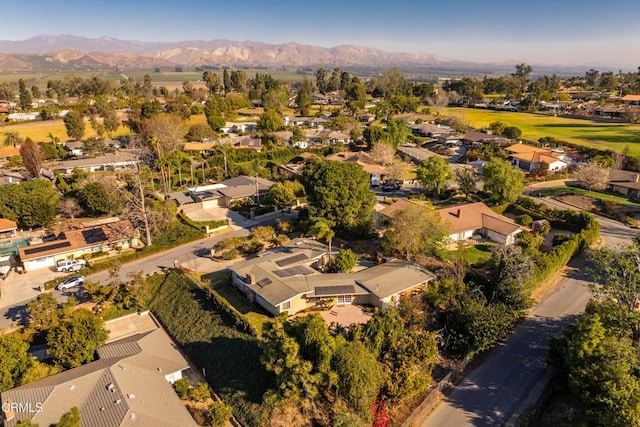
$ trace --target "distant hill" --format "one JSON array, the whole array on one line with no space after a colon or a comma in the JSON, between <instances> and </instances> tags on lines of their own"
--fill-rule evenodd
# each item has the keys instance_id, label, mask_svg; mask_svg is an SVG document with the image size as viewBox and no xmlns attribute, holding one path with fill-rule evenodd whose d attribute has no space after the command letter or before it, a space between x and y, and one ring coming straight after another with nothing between
<instances>
[{"instance_id":1,"label":"distant hill","mask_svg":"<svg viewBox=\"0 0 640 427\"><path fill-rule=\"evenodd\" d=\"M295 42L276 45L249 41L242 42L225 40L166 42L147 42L123 40L107 37L91 38L69 35L40 35L21 41L0 41L0 71L46 71L119 69L163 67L225 67L252 68L340 66L346 68L379 69L395 66L405 71L438 71L451 74L502 73L513 71L513 64L480 64L455 60L427 54L385 52L375 48L345 45L328 48L300 44Z\"/></svg>"}]
</instances>

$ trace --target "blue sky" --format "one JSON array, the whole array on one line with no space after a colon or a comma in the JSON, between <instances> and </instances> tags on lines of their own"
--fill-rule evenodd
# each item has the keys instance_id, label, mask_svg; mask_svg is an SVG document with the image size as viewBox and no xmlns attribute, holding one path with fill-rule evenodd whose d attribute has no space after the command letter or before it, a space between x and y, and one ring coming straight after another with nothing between
<instances>
[{"instance_id":1,"label":"blue sky","mask_svg":"<svg viewBox=\"0 0 640 427\"><path fill-rule=\"evenodd\" d=\"M481 62L522 61L534 64L550 64L622 67L635 69L640 63L640 0L619 0L612 2L589 0L462 0L455 1L411 0L323 0L319 1L261 0L228 1L210 0L160 0L32 1L27 3L5 0L0 0L0 7L3 17L0 29L0 39L19 40L42 34L70 34L90 37L109 36L115 38L148 41L208 40L212 39L249 40L271 43L297 42L328 47L344 44L367 46L393 51L429 53L448 58Z\"/></svg>"}]
</instances>

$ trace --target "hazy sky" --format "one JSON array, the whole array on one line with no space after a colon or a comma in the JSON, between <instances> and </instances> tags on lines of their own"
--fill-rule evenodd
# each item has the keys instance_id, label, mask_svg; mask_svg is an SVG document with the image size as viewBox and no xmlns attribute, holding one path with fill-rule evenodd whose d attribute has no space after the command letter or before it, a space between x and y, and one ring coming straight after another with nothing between
<instances>
[{"instance_id":1,"label":"hazy sky","mask_svg":"<svg viewBox=\"0 0 640 427\"><path fill-rule=\"evenodd\" d=\"M620 0L609 2L598 0L440 0L317 0L313 1L267 0L220 1L216 0L162 0L28 1L0 0L2 15L0 39L20 40L40 34L70 34L91 37L108 36L121 39L148 41L168 41L226 39L242 41L249 40L270 43L297 42L328 47L349 44L374 47L390 51L428 53L449 58L479 62L522 61L534 64L578 65L635 68L640 65L640 0Z\"/></svg>"}]
</instances>

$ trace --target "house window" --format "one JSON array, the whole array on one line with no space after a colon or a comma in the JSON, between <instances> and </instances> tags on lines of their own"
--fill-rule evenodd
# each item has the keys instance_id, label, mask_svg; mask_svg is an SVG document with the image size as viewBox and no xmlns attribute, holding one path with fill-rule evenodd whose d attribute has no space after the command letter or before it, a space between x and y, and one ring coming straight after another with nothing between
<instances>
[{"instance_id":1,"label":"house window","mask_svg":"<svg viewBox=\"0 0 640 427\"><path fill-rule=\"evenodd\" d=\"M337 304L340 305L351 304L352 300L352 295L338 295L337 298Z\"/></svg>"},{"instance_id":2,"label":"house window","mask_svg":"<svg viewBox=\"0 0 640 427\"><path fill-rule=\"evenodd\" d=\"M291 306L291 302L289 301L287 301L281 304L281 309L280 311L282 312L290 310Z\"/></svg>"}]
</instances>

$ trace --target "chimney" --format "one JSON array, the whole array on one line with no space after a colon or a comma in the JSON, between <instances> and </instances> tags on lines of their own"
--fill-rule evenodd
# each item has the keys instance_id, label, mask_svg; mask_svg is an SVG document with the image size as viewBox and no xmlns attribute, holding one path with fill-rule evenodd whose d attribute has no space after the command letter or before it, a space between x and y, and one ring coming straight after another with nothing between
<instances>
[{"instance_id":1,"label":"chimney","mask_svg":"<svg viewBox=\"0 0 640 427\"><path fill-rule=\"evenodd\" d=\"M246 276L246 282L250 285L254 285L256 281L255 276L253 273L247 273Z\"/></svg>"},{"instance_id":2,"label":"chimney","mask_svg":"<svg viewBox=\"0 0 640 427\"><path fill-rule=\"evenodd\" d=\"M461 210L459 207L457 210L456 216L459 218L461 218Z\"/></svg>"},{"instance_id":3,"label":"chimney","mask_svg":"<svg viewBox=\"0 0 640 427\"><path fill-rule=\"evenodd\" d=\"M634 174L630 176L632 177L631 178L630 181L633 182L637 183L639 182L640 174Z\"/></svg>"},{"instance_id":4,"label":"chimney","mask_svg":"<svg viewBox=\"0 0 640 427\"><path fill-rule=\"evenodd\" d=\"M15 405L9 400L3 402L2 406L3 418L5 421L9 421L15 418L15 413L14 411Z\"/></svg>"}]
</instances>

